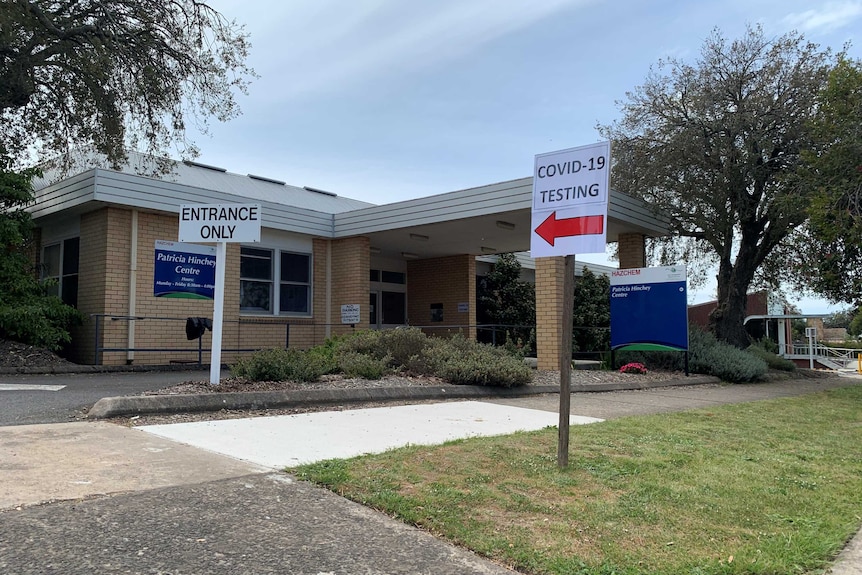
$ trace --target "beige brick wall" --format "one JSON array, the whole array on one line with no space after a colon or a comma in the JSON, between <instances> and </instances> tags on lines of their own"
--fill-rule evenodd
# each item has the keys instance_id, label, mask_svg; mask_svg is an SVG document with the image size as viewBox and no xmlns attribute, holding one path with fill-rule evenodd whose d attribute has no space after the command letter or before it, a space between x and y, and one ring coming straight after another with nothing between
<instances>
[{"instance_id":1,"label":"beige brick wall","mask_svg":"<svg viewBox=\"0 0 862 575\"><path fill-rule=\"evenodd\" d=\"M645 235L636 233L629 233L627 234L620 234L618 240L618 253L620 265L619 267L625 269L646 267L645 246Z\"/></svg>"},{"instance_id":2,"label":"beige brick wall","mask_svg":"<svg viewBox=\"0 0 862 575\"><path fill-rule=\"evenodd\" d=\"M370 240L366 237L358 237L335 240L331 241L331 276L332 280L330 317L328 321L332 324L331 331L333 335L340 334L362 329L368 329L368 311L370 283L369 279L370 259ZM360 322L353 328L348 325L341 325L341 306L348 304L360 304Z\"/></svg>"},{"instance_id":3,"label":"beige brick wall","mask_svg":"<svg viewBox=\"0 0 862 575\"><path fill-rule=\"evenodd\" d=\"M104 279L107 248L106 241L107 219L107 208L82 215L80 223L80 248L78 302L78 308L86 317L83 325L71 329L73 343L69 348L70 359L76 362L89 364L94 362L94 355L96 322L89 314L104 314L105 304L104 298L105 290L105 283ZM101 347L103 341L100 336L99 344Z\"/></svg>"},{"instance_id":4,"label":"beige brick wall","mask_svg":"<svg viewBox=\"0 0 862 575\"><path fill-rule=\"evenodd\" d=\"M156 240L177 241L178 219L175 214L138 212L138 232L136 261L137 265L134 315L149 318L141 321L134 321L134 343L135 348L187 349L189 352L134 352L134 364L167 364L173 361L197 361L197 340L189 341L185 334L185 319L189 317L200 317L213 318L213 302L209 300L195 300L158 297L153 296L154 272L154 249ZM229 311L238 306L236 290L225 289L223 348L232 347L229 343L237 327L229 322L236 319L237 313ZM231 267L231 255L238 261L238 246L228 245L228 274ZM211 348L211 332L207 331L203 337L202 348ZM125 309L129 309L129 295L127 291L123 294ZM131 226L126 233L128 240L127 247L131 250ZM209 353L203 352L203 362L209 363ZM129 346L128 330L126 326L126 345ZM117 354L125 359L125 353ZM226 286L232 285L226 280Z\"/></svg>"},{"instance_id":5,"label":"beige brick wall","mask_svg":"<svg viewBox=\"0 0 862 575\"><path fill-rule=\"evenodd\" d=\"M537 367L541 370L559 370L559 353L562 335L562 320L564 303L563 290L565 263L565 257L545 257L536 259L536 313Z\"/></svg>"},{"instance_id":6,"label":"beige brick wall","mask_svg":"<svg viewBox=\"0 0 862 575\"><path fill-rule=\"evenodd\" d=\"M475 257L467 254L432 259L407 261L407 310L409 324L423 326L423 330L432 335L444 335L461 332L468 338L476 338L476 313L475 309L476 293L476 266ZM435 329L435 322L431 321L431 304L443 304L443 321L438 323L442 328ZM467 304L467 311L458 311L458 304ZM464 327L445 328L441 326L464 326Z\"/></svg>"}]
</instances>

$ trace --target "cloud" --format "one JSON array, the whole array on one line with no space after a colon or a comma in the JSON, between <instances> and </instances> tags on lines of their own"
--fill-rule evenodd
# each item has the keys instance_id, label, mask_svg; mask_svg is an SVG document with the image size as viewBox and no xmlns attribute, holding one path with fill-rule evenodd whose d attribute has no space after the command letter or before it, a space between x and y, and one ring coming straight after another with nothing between
<instances>
[{"instance_id":1,"label":"cloud","mask_svg":"<svg viewBox=\"0 0 862 575\"><path fill-rule=\"evenodd\" d=\"M803 32L830 32L850 25L862 15L862 1L854 0L841 2L827 2L821 7L800 12L792 13L786 16L783 21L787 26Z\"/></svg>"},{"instance_id":2,"label":"cloud","mask_svg":"<svg viewBox=\"0 0 862 575\"><path fill-rule=\"evenodd\" d=\"M291 12L278 14L279 24L271 23L265 37L252 38L255 47L263 47L263 53L270 55L276 50L280 55L264 67L256 66L263 76L278 80L283 90L280 97L316 94L349 89L358 80L372 80L386 74L408 74L413 68L424 68L464 56L499 38L525 28L563 11L593 3L599 0L448 0L421 3L396 0L358 0L348 3L338 0L310 0L310 2L290 2Z\"/></svg>"}]
</instances>

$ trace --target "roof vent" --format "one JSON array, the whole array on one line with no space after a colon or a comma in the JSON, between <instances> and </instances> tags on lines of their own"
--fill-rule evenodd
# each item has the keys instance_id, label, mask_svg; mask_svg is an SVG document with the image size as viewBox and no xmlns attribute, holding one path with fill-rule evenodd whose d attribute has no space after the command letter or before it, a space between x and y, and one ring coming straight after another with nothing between
<instances>
[{"instance_id":1,"label":"roof vent","mask_svg":"<svg viewBox=\"0 0 862 575\"><path fill-rule=\"evenodd\" d=\"M312 192L334 197L337 197L337 194L335 193L320 189L307 186L303 186L303 189Z\"/></svg>"},{"instance_id":2,"label":"roof vent","mask_svg":"<svg viewBox=\"0 0 862 575\"><path fill-rule=\"evenodd\" d=\"M183 160L184 164L192 167L196 167L210 170L223 173L227 172L227 170L223 168L201 163L189 160Z\"/></svg>"},{"instance_id":3,"label":"roof vent","mask_svg":"<svg viewBox=\"0 0 862 575\"><path fill-rule=\"evenodd\" d=\"M246 175L251 179L280 185L285 186L286 182L282 181L261 176L250 174Z\"/></svg>"}]
</instances>

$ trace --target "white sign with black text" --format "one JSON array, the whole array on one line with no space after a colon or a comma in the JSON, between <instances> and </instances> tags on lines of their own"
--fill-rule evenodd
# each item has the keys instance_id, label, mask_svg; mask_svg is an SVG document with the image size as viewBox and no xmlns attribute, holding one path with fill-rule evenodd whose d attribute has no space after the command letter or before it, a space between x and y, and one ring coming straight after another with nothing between
<instances>
[{"instance_id":1,"label":"white sign with black text","mask_svg":"<svg viewBox=\"0 0 862 575\"><path fill-rule=\"evenodd\" d=\"M259 204L193 204L180 206L179 242L238 242L255 243L260 241L261 217L261 208Z\"/></svg>"},{"instance_id":2,"label":"white sign with black text","mask_svg":"<svg viewBox=\"0 0 862 575\"><path fill-rule=\"evenodd\" d=\"M607 232L607 211L609 194L610 142L606 141L601 143L536 155L533 179L533 191L531 219L531 258L605 252Z\"/></svg>"}]
</instances>

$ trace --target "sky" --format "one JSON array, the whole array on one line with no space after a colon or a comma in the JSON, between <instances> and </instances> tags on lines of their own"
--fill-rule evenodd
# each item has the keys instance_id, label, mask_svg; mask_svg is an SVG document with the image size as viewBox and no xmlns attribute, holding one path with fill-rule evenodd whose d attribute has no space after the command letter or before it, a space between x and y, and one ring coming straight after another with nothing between
<instances>
[{"instance_id":1,"label":"sky","mask_svg":"<svg viewBox=\"0 0 862 575\"><path fill-rule=\"evenodd\" d=\"M808 40L837 52L850 42L849 56L862 58L862 0L813 1L809 0L289 0L211 0L210 4L228 18L244 25L252 43L249 63L259 75L239 101L244 113L226 124L212 123L209 135L190 135L202 152L196 160L238 173L249 173L334 192L342 196L382 204L531 176L535 155L601 141L597 125L608 125L620 117L618 103L645 80L652 66L671 56L695 64L704 40L716 27L730 40L743 36L747 25L761 25L769 37L797 30ZM828 313L837 308L814 298L790 299L808 313ZM714 298L714 283L689 296L694 303ZM607 263L605 255L578 255L579 260Z\"/></svg>"}]
</instances>

